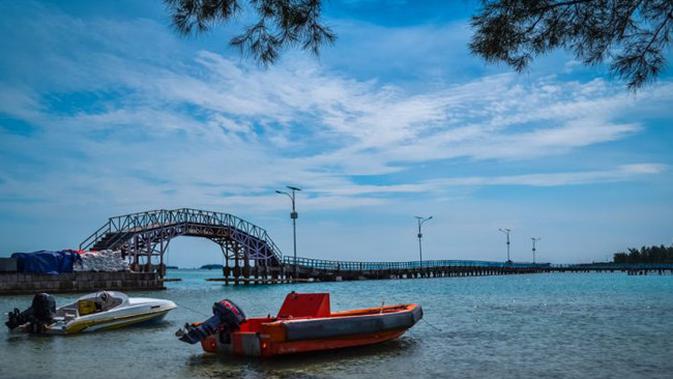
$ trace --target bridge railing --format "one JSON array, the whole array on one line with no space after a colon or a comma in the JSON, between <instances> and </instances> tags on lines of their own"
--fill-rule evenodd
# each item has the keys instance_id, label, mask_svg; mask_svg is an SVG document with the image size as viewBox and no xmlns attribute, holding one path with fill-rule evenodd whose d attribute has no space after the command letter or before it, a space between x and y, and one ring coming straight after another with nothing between
<instances>
[{"instance_id":1,"label":"bridge railing","mask_svg":"<svg viewBox=\"0 0 673 379\"><path fill-rule=\"evenodd\" d=\"M82 249L86 249L90 248L100 239L111 231L111 224L109 220L107 223L106 223L88 237L80 243L79 248Z\"/></svg>"},{"instance_id":2,"label":"bridge railing","mask_svg":"<svg viewBox=\"0 0 673 379\"><path fill-rule=\"evenodd\" d=\"M283 264L315 269L321 270L342 271L371 271L402 270L426 268L449 267L472 267L495 268L509 267L512 268L539 268L550 267L547 263L540 264L526 263L513 263L467 260L430 260L421 262L417 261L367 262L326 260L298 257L283 256Z\"/></svg>"}]
</instances>

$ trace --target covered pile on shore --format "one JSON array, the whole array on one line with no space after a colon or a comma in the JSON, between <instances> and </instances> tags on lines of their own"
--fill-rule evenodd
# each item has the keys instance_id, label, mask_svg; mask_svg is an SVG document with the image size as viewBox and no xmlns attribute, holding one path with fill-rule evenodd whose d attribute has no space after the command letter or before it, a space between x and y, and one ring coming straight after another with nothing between
<instances>
[{"instance_id":1,"label":"covered pile on shore","mask_svg":"<svg viewBox=\"0 0 673 379\"><path fill-rule=\"evenodd\" d=\"M110 272L129 271L129 265L127 261L122 258L121 251L109 250L103 250L99 251L84 251L79 253L80 259L73 265L73 270L77 272L89 271L100 272Z\"/></svg>"},{"instance_id":2,"label":"covered pile on shore","mask_svg":"<svg viewBox=\"0 0 673 379\"><path fill-rule=\"evenodd\" d=\"M56 275L63 273L80 272L114 272L129 271L129 263L122 256L121 251L106 250L96 251L68 250L52 251L44 250L26 253L14 253L11 257L17 261L17 271L21 273L32 273Z\"/></svg>"},{"instance_id":3,"label":"covered pile on shore","mask_svg":"<svg viewBox=\"0 0 673 379\"><path fill-rule=\"evenodd\" d=\"M13 253L10 257L17 260L17 271L23 273L34 273L56 275L63 273L73 272L73 267L76 262L80 261L80 255L75 250L67 250L55 251L42 250L38 251L25 253Z\"/></svg>"}]
</instances>

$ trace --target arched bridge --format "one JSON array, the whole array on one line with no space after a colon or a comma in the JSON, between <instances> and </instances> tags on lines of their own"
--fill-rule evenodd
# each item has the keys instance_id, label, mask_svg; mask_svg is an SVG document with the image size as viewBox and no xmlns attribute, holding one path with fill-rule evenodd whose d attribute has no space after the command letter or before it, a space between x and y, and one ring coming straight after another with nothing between
<instances>
[{"instance_id":1,"label":"arched bridge","mask_svg":"<svg viewBox=\"0 0 673 379\"><path fill-rule=\"evenodd\" d=\"M229 269L229 262L233 261L232 273L237 276L241 274L247 276L253 261L255 268L264 267L279 267L282 263L282 254L264 229L231 214L185 208L170 210L154 210L113 217L80 244L80 249L102 250L107 249L121 250L125 256L131 256L136 269L146 271L154 271L153 261L159 261L160 274L163 274L163 257L172 238L183 236L203 237L211 240L221 247L226 262L225 275Z\"/></svg>"}]
</instances>

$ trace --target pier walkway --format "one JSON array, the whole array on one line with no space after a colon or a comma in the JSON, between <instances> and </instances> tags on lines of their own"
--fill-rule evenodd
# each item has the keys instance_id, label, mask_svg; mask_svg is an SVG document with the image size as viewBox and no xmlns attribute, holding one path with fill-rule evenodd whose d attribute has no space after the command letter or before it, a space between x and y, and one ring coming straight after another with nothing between
<instances>
[{"instance_id":1,"label":"pier walkway","mask_svg":"<svg viewBox=\"0 0 673 379\"><path fill-rule=\"evenodd\" d=\"M283 264L278 267L253 267L247 275L240 275L242 272L230 267L223 267L223 277L208 279L229 284L269 284L295 282L329 281L383 279L400 279L452 277L498 275L525 274L543 272L549 268L549 264L507 263L480 261L450 260L441 260L397 262L365 262L326 260L298 257L296 261L291 257L283 257Z\"/></svg>"}]
</instances>

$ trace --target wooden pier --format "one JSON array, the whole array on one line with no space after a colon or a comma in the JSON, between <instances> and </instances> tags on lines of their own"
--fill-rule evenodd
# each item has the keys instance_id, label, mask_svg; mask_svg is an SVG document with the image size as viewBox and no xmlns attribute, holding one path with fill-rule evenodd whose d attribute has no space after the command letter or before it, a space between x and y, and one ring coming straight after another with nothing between
<instances>
[{"instance_id":1,"label":"wooden pier","mask_svg":"<svg viewBox=\"0 0 673 379\"><path fill-rule=\"evenodd\" d=\"M673 263L652 263L644 264L638 263L632 264L603 262L605 263L578 264L562 265L550 265L546 272L558 272L577 273L600 272L608 273L620 272L629 275L673 275Z\"/></svg>"},{"instance_id":2,"label":"wooden pier","mask_svg":"<svg viewBox=\"0 0 673 379\"><path fill-rule=\"evenodd\" d=\"M357 280L433 278L446 277L459 277L505 275L538 273L548 271L550 264L505 263L480 261L445 260L398 262L369 262L335 261L306 258L298 258L284 257L281 266L253 266L234 263L233 268L227 263L223 268L223 277L206 279L210 281L222 282L226 285L271 284L278 284L302 282L346 281Z\"/></svg>"},{"instance_id":3,"label":"wooden pier","mask_svg":"<svg viewBox=\"0 0 673 379\"><path fill-rule=\"evenodd\" d=\"M542 273L565 273L616 272L631 275L673 275L673 264L614 264L606 263L563 265L520 263L512 263L480 261L445 260L398 262L369 262L335 261L306 258L297 258L296 262L292 257L284 257L281 266L261 266L257 267L243 264L226 265L223 269L223 277L206 279L210 281L222 282L226 285L281 284L303 282L345 281L358 280L405 279L507 275Z\"/></svg>"}]
</instances>

